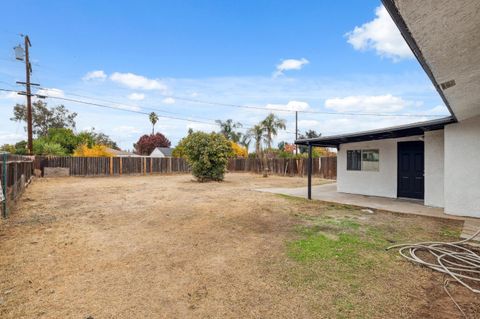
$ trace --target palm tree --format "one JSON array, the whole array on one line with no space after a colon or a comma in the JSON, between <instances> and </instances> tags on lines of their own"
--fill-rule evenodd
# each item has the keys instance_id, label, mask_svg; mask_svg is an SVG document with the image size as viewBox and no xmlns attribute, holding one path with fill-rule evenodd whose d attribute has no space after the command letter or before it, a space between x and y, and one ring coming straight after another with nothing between
<instances>
[{"instance_id":1,"label":"palm tree","mask_svg":"<svg viewBox=\"0 0 480 319\"><path fill-rule=\"evenodd\" d=\"M158 116L155 112L153 112L149 114L149 119L152 124L152 135L154 135L154 129L155 125L158 121L159 117Z\"/></svg>"},{"instance_id":2,"label":"palm tree","mask_svg":"<svg viewBox=\"0 0 480 319\"><path fill-rule=\"evenodd\" d=\"M278 133L278 129L285 129L286 125L284 120L279 118L271 112L261 123L262 126L265 132L265 136L268 148L269 150L270 148L271 150L273 137L277 135Z\"/></svg>"},{"instance_id":3,"label":"palm tree","mask_svg":"<svg viewBox=\"0 0 480 319\"><path fill-rule=\"evenodd\" d=\"M239 144L246 148L248 154L249 148L249 146L251 142L251 136L247 130L247 133L244 134L243 133L239 142Z\"/></svg>"},{"instance_id":4,"label":"palm tree","mask_svg":"<svg viewBox=\"0 0 480 319\"><path fill-rule=\"evenodd\" d=\"M226 137L228 139L236 143L238 143L239 142L242 135L242 133L238 132L235 131L236 128L241 128L243 125L239 122L235 122L231 119L225 120L227 121L218 120L214 121L220 126L220 133Z\"/></svg>"},{"instance_id":5,"label":"palm tree","mask_svg":"<svg viewBox=\"0 0 480 319\"><path fill-rule=\"evenodd\" d=\"M259 157L261 153L262 149L261 147L262 141L264 137L264 129L261 124L257 124L250 129L247 134L252 137L255 141L255 148L256 156Z\"/></svg>"}]
</instances>

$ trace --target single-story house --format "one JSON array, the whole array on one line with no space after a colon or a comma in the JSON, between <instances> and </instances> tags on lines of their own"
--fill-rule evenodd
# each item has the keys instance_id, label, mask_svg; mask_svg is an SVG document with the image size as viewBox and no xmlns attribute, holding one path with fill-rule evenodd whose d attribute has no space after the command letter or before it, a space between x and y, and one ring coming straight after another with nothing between
<instances>
[{"instance_id":1,"label":"single-story house","mask_svg":"<svg viewBox=\"0 0 480 319\"><path fill-rule=\"evenodd\" d=\"M480 217L480 17L480 0L463 1L461 5L455 1L382 0L404 38L437 90L451 114L444 118L377 130L309 139L297 140L296 144L309 146L310 154L313 146L335 147L338 151L337 162L337 192L396 198L411 198L421 200L428 206L443 207L446 214ZM311 198L311 160L309 162L309 198Z\"/></svg>"},{"instance_id":2,"label":"single-story house","mask_svg":"<svg viewBox=\"0 0 480 319\"><path fill-rule=\"evenodd\" d=\"M168 157L172 157L172 155L173 149L168 147L158 147L154 149L150 155L150 157L161 157L159 158Z\"/></svg>"}]
</instances>

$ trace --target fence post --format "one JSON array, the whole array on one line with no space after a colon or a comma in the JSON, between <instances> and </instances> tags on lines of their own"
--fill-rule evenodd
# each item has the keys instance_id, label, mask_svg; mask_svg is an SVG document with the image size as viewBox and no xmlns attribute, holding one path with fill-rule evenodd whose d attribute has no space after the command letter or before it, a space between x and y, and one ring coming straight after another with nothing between
<instances>
[{"instance_id":1,"label":"fence post","mask_svg":"<svg viewBox=\"0 0 480 319\"><path fill-rule=\"evenodd\" d=\"M119 157L119 175L122 175L122 157Z\"/></svg>"},{"instance_id":2,"label":"fence post","mask_svg":"<svg viewBox=\"0 0 480 319\"><path fill-rule=\"evenodd\" d=\"M146 157L144 157L143 160L143 175L146 175Z\"/></svg>"},{"instance_id":3,"label":"fence post","mask_svg":"<svg viewBox=\"0 0 480 319\"><path fill-rule=\"evenodd\" d=\"M8 182L7 176L8 172L7 167L7 153L3 153L2 156L2 161L3 183L2 191L3 195L3 218L7 218L8 214L7 209L7 180Z\"/></svg>"}]
</instances>

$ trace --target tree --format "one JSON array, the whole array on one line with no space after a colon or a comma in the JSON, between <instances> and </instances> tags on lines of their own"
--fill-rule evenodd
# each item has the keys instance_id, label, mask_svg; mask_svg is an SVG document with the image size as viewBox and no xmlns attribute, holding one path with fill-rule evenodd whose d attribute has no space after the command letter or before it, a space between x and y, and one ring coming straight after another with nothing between
<instances>
[{"instance_id":1,"label":"tree","mask_svg":"<svg viewBox=\"0 0 480 319\"><path fill-rule=\"evenodd\" d=\"M7 152L13 154L17 153L16 152L16 150L15 145L7 144L5 144L0 147L0 152Z\"/></svg>"},{"instance_id":2,"label":"tree","mask_svg":"<svg viewBox=\"0 0 480 319\"><path fill-rule=\"evenodd\" d=\"M214 121L220 126L220 133L226 138L236 143L240 141L242 134L241 132L236 132L235 129L237 128L241 128L243 125L239 122L235 122L231 119L225 120L227 121L218 120Z\"/></svg>"},{"instance_id":3,"label":"tree","mask_svg":"<svg viewBox=\"0 0 480 319\"><path fill-rule=\"evenodd\" d=\"M261 123L262 126L265 132L265 136L267 144L268 149L272 149L272 145L273 137L277 135L278 133L278 129L285 129L286 125L284 120L279 118L271 112Z\"/></svg>"},{"instance_id":4,"label":"tree","mask_svg":"<svg viewBox=\"0 0 480 319\"><path fill-rule=\"evenodd\" d=\"M95 145L103 145L110 148L118 150L120 149L115 141L112 140L107 134L100 132L96 132L94 127L89 131L83 131L78 134L79 144L85 144L89 147L91 147Z\"/></svg>"},{"instance_id":5,"label":"tree","mask_svg":"<svg viewBox=\"0 0 480 319\"><path fill-rule=\"evenodd\" d=\"M78 157L110 157L115 156L106 150L108 149L103 145L95 145L91 147L89 147L85 144L83 144L78 146L76 150L74 151L73 156Z\"/></svg>"},{"instance_id":6,"label":"tree","mask_svg":"<svg viewBox=\"0 0 480 319\"><path fill-rule=\"evenodd\" d=\"M247 130L247 133L242 135L241 140L240 138L239 144L243 146L246 150L248 155L249 148L251 141L251 137Z\"/></svg>"},{"instance_id":7,"label":"tree","mask_svg":"<svg viewBox=\"0 0 480 319\"><path fill-rule=\"evenodd\" d=\"M298 139L302 139L313 138L321 137L321 133L318 133L314 130L308 130L304 132L306 133L304 134L299 134ZM308 147L303 145L300 145L299 148L300 153L303 153L301 154L308 152Z\"/></svg>"},{"instance_id":8,"label":"tree","mask_svg":"<svg viewBox=\"0 0 480 319\"><path fill-rule=\"evenodd\" d=\"M22 155L26 155L27 153L27 141L23 140L21 141L16 143L15 146L15 154Z\"/></svg>"},{"instance_id":9,"label":"tree","mask_svg":"<svg viewBox=\"0 0 480 319\"><path fill-rule=\"evenodd\" d=\"M248 156L248 152L246 148L232 141L230 141L233 152L233 157L240 158L245 158Z\"/></svg>"},{"instance_id":10,"label":"tree","mask_svg":"<svg viewBox=\"0 0 480 319\"><path fill-rule=\"evenodd\" d=\"M192 170L192 174L201 182L210 181L220 181L224 179L224 175L226 171L229 157L233 156L233 151L230 142L222 134L214 133L194 132L184 138L184 150L185 156Z\"/></svg>"},{"instance_id":11,"label":"tree","mask_svg":"<svg viewBox=\"0 0 480 319\"><path fill-rule=\"evenodd\" d=\"M154 129L155 125L158 121L159 119L158 115L154 112L151 112L149 115L149 119L152 124L152 136L154 133Z\"/></svg>"},{"instance_id":12,"label":"tree","mask_svg":"<svg viewBox=\"0 0 480 319\"><path fill-rule=\"evenodd\" d=\"M252 137L255 141L255 148L256 156L259 157L262 151L262 146L261 148L263 137L264 139L264 129L261 124L258 124L254 126L248 131L248 135Z\"/></svg>"},{"instance_id":13,"label":"tree","mask_svg":"<svg viewBox=\"0 0 480 319\"><path fill-rule=\"evenodd\" d=\"M81 140L71 129L63 128L50 128L45 136L38 138L44 140L45 142L58 144L65 150L67 154L72 154L75 149L79 144Z\"/></svg>"},{"instance_id":14,"label":"tree","mask_svg":"<svg viewBox=\"0 0 480 319\"><path fill-rule=\"evenodd\" d=\"M137 154L142 155L150 155L155 148L160 147L170 147L171 143L164 135L160 133L149 135L144 135L133 145L135 149Z\"/></svg>"},{"instance_id":15,"label":"tree","mask_svg":"<svg viewBox=\"0 0 480 319\"><path fill-rule=\"evenodd\" d=\"M78 113L71 112L62 105L49 108L45 102L38 100L32 104L32 132L37 136L45 136L50 128L70 128L74 129L76 124L75 119ZM23 122L27 122L27 108L25 105L17 104L14 108L14 117L11 118L12 121Z\"/></svg>"}]
</instances>

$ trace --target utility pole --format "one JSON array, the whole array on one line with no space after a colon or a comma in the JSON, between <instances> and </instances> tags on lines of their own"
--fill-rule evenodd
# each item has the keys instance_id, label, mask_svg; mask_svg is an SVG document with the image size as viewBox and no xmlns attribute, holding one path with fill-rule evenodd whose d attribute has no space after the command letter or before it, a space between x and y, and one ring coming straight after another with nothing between
<instances>
[{"instance_id":1,"label":"utility pole","mask_svg":"<svg viewBox=\"0 0 480 319\"><path fill-rule=\"evenodd\" d=\"M29 59L29 47L31 47L31 43L29 39L28 35L22 35L24 38L24 43L25 49L24 48L25 58L24 60L23 56L23 50L20 45L14 48L15 50L17 60L25 61L26 81L24 82L17 81L18 84L26 85L26 92L19 92L18 94L22 95L26 95L27 103L27 133L28 139L27 146L29 155L33 155L33 131L32 106L31 99L32 95L31 90L31 85L39 86L39 84L31 83L30 78L32 72L32 68Z\"/></svg>"},{"instance_id":2,"label":"utility pole","mask_svg":"<svg viewBox=\"0 0 480 319\"><path fill-rule=\"evenodd\" d=\"M295 111L295 140L299 139L298 138L298 111ZM297 155L298 153L298 146L299 145L295 144L296 149L295 151Z\"/></svg>"},{"instance_id":3,"label":"utility pole","mask_svg":"<svg viewBox=\"0 0 480 319\"><path fill-rule=\"evenodd\" d=\"M27 108L27 120L28 142L28 149L29 155L33 155L33 149L32 116L31 94L30 81L30 75L32 71L30 62L29 61L29 47L31 44L28 35L25 35L24 39L25 41L25 54L26 76L26 86Z\"/></svg>"}]
</instances>

